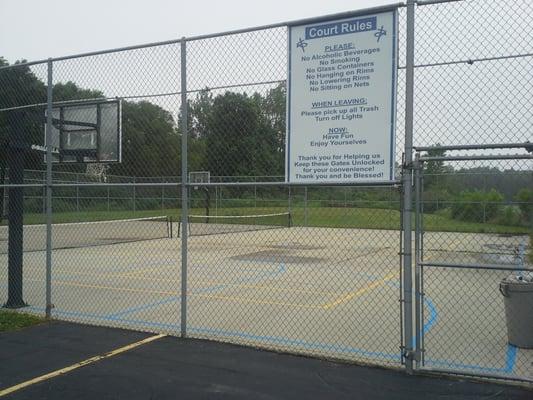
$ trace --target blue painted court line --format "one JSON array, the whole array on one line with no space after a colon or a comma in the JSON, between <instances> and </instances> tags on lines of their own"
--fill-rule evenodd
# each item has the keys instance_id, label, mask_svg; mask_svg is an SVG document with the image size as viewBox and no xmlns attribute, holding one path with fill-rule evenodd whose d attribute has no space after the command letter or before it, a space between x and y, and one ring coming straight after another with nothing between
<instances>
[{"instance_id":1,"label":"blue painted court line","mask_svg":"<svg viewBox=\"0 0 533 400\"><path fill-rule=\"evenodd\" d=\"M318 342L309 342L299 339L293 339L285 337L273 336L259 335L238 331L230 331L219 329L196 327L188 327L188 331L195 332L201 334L206 334L230 337L237 337L251 340L259 342L275 343L285 345L291 345L316 350L333 350L337 352L357 354L369 357L392 360L397 362L401 361L400 353L396 354L366 350L358 348L334 344L330 344Z\"/></svg>"},{"instance_id":2,"label":"blue painted court line","mask_svg":"<svg viewBox=\"0 0 533 400\"><path fill-rule=\"evenodd\" d=\"M506 357L506 363L505 365L504 372L509 374L513 372L516 361L517 354L518 350L515 346L508 344L507 352Z\"/></svg>"},{"instance_id":3,"label":"blue painted court line","mask_svg":"<svg viewBox=\"0 0 533 400\"><path fill-rule=\"evenodd\" d=\"M377 352L352 347L330 344L309 342L302 340L283 337L256 335L239 331L230 331L200 327L188 327L188 331L230 337L236 337L261 342L267 342L288 345L293 345L316 350L333 350L340 353L358 354L367 357L377 358L400 361L402 356L396 354ZM181 300L179 296L173 296L166 299L124 310L113 314L103 315L54 310L53 313L62 314L67 316L84 317L113 321L136 326L142 325L163 328L178 329L178 325L132 319L125 319L120 317L134 312L148 309ZM424 364L453 369L473 370L482 372L511 374L516 362L517 348L508 344L506 353L505 364L504 368L492 367L486 367L474 364L468 364L436 359L426 359ZM424 335L428 333L438 320L438 311L430 296L424 296L424 305L429 309L429 317L423 328ZM236 282L240 283L261 280L266 276L275 276L286 272L285 264L280 264L277 270L264 272L253 278L242 278ZM191 291L193 293L211 292L224 289L231 285L218 285L201 288ZM399 287L397 282L388 282L391 287ZM43 308L31 307L29 308L43 311Z\"/></svg>"},{"instance_id":4,"label":"blue painted court line","mask_svg":"<svg viewBox=\"0 0 533 400\"><path fill-rule=\"evenodd\" d=\"M180 298L177 296L173 296L165 299L150 303L144 304L137 306L124 309L118 312L104 315L107 318L112 318L121 316L140 311L142 311L157 307L163 305L172 303L178 301Z\"/></svg>"},{"instance_id":5,"label":"blue painted court line","mask_svg":"<svg viewBox=\"0 0 533 400\"><path fill-rule=\"evenodd\" d=\"M433 302L429 296L424 296L423 301L425 305L429 310L429 317L428 321L424 324L423 329L424 334L428 333L432 327L437 321L438 317L438 313L436 308Z\"/></svg>"},{"instance_id":6,"label":"blue painted court line","mask_svg":"<svg viewBox=\"0 0 533 400\"><path fill-rule=\"evenodd\" d=\"M273 343L298 346L309 349L334 351L339 353L356 354L371 358L391 360L397 362L401 361L400 354L371 351L359 348L334 344L315 342L308 342L304 340L277 336L259 335L238 331L230 331L219 329L189 326L187 331L202 334L207 334L231 337L237 337L263 343ZM506 364L504 368L490 367L485 367L473 364L467 364L451 362L447 360L431 359L426 359L426 364L453 369L471 370L485 372L511 374L514 366L517 348L513 346L508 346ZM179 324L166 323L106 316L80 312L74 312L57 310L53 310L53 314L82 318L89 318L112 321L140 328L144 327L163 328L179 331L180 327ZM29 308L38 311L44 311L44 308L36 307Z\"/></svg>"},{"instance_id":7,"label":"blue painted court line","mask_svg":"<svg viewBox=\"0 0 533 400\"><path fill-rule=\"evenodd\" d=\"M319 350L332 350L339 353L349 353L362 355L368 357L384 359L400 362L401 360L400 354L393 354L382 352L371 351L352 347L333 344L308 342L304 340L275 336L270 336L256 335L239 331L229 331L225 330L199 327L192 327L190 326L186 329L190 332L195 332L199 334L208 334L229 337L237 337L265 343L273 343L289 345L293 345L305 348ZM73 312L57 310L53 310L53 314L82 318L92 318L111 321L139 327L146 326L180 330L180 324L163 323L141 320L119 318L80 312ZM34 310L44 311L44 308L36 307L30 307Z\"/></svg>"},{"instance_id":8,"label":"blue painted court line","mask_svg":"<svg viewBox=\"0 0 533 400\"><path fill-rule=\"evenodd\" d=\"M485 367L478 365L474 365L438 360L432 360L430 359L426 360L426 364L458 369L472 369L477 371L499 373L511 374L514 369L517 353L517 348L509 344L507 346L505 361L505 366L502 368ZM438 317L438 313L435 305L429 296L424 296L424 304L428 307L430 315L428 320L424 325L423 329L424 335L428 333L432 327L437 321Z\"/></svg>"}]
</instances>

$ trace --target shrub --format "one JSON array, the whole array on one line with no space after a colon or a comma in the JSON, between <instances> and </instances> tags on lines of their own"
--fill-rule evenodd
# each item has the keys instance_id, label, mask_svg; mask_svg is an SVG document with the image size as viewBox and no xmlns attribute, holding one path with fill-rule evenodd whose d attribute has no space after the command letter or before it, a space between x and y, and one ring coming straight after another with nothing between
<instances>
[{"instance_id":1,"label":"shrub","mask_svg":"<svg viewBox=\"0 0 533 400\"><path fill-rule=\"evenodd\" d=\"M423 194L423 209L424 213L432 213L436 212L441 209L447 207L451 197L450 193L445 189L434 188L429 190L425 190Z\"/></svg>"},{"instance_id":2,"label":"shrub","mask_svg":"<svg viewBox=\"0 0 533 400\"><path fill-rule=\"evenodd\" d=\"M498 215L495 219L494 222L501 225L514 226L522 226L522 214L520 208L512 205L502 207Z\"/></svg>"},{"instance_id":3,"label":"shrub","mask_svg":"<svg viewBox=\"0 0 533 400\"><path fill-rule=\"evenodd\" d=\"M503 195L494 189L489 190L491 191L473 190L462 191L451 205L451 210L452 218L459 220L474 222L486 222L495 218L498 214L502 207Z\"/></svg>"},{"instance_id":4,"label":"shrub","mask_svg":"<svg viewBox=\"0 0 533 400\"><path fill-rule=\"evenodd\" d=\"M518 207L519 207L526 222L533 223L533 189L523 188L515 195L514 200L518 203Z\"/></svg>"}]
</instances>

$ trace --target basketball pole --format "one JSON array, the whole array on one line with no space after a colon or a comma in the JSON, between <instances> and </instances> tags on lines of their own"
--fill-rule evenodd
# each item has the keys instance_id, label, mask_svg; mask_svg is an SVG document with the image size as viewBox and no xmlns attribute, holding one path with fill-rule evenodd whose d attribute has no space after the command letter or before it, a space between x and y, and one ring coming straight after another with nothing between
<instances>
[{"instance_id":1,"label":"basketball pole","mask_svg":"<svg viewBox=\"0 0 533 400\"><path fill-rule=\"evenodd\" d=\"M5 308L20 308L26 306L23 297L23 198L24 189L20 186L9 186L8 209L8 227L9 231L8 240L8 298ZM8 113L9 137L9 142L7 158L7 164L9 172L9 185L23 185L24 163L24 111L19 110L15 110Z\"/></svg>"}]
</instances>

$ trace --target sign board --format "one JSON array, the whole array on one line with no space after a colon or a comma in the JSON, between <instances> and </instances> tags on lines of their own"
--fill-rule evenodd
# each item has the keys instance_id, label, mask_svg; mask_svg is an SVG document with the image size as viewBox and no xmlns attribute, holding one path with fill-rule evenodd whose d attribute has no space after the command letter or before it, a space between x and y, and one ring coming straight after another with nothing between
<instances>
[{"instance_id":1,"label":"sign board","mask_svg":"<svg viewBox=\"0 0 533 400\"><path fill-rule=\"evenodd\" d=\"M346 183L394 180L395 119L397 74L397 12L393 11L289 27L289 69L288 74L286 162L286 181L293 183Z\"/></svg>"}]
</instances>

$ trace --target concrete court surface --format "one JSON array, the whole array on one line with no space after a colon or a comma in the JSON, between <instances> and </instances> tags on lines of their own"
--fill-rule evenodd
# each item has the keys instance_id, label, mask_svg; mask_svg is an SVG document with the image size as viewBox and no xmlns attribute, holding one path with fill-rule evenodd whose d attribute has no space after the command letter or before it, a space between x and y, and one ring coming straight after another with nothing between
<instances>
[{"instance_id":1,"label":"concrete court surface","mask_svg":"<svg viewBox=\"0 0 533 400\"><path fill-rule=\"evenodd\" d=\"M291 228L190 237L189 241L187 285L187 331L190 336L285 351L394 366L400 366L400 308L399 235L398 231L312 228ZM176 238L101 246L55 250L53 254L52 301L54 305L53 317L57 319L147 331L179 334L181 299L181 256L180 239ZM427 267L424 271L423 323L420 328L424 346L424 367L460 370L482 375L486 373L533 378L533 351L507 346L503 301L497 289L498 281L509 272L494 270L474 271L435 269ZM512 246L524 238L493 235L436 232L426 236L426 259L475 261L489 247L495 244ZM29 252L24 255L24 299L30 305L27 310L42 313L44 309L44 252ZM5 297L7 276L3 268L1 290Z\"/></svg>"},{"instance_id":2,"label":"concrete court surface","mask_svg":"<svg viewBox=\"0 0 533 400\"><path fill-rule=\"evenodd\" d=\"M178 398L195 399L393 399L506 399L511 400L530 399L533 393L528 389L491 383L422 376L409 376L405 372L330 362L316 359L288 355L214 342L164 337L72 370L65 369L91 358L148 339L152 335L133 331L60 322L51 322L14 332L0 333L0 360L0 392L17 384L27 384L6 395L5 399L174 399ZM50 374L50 378L31 384L28 380Z\"/></svg>"}]
</instances>

